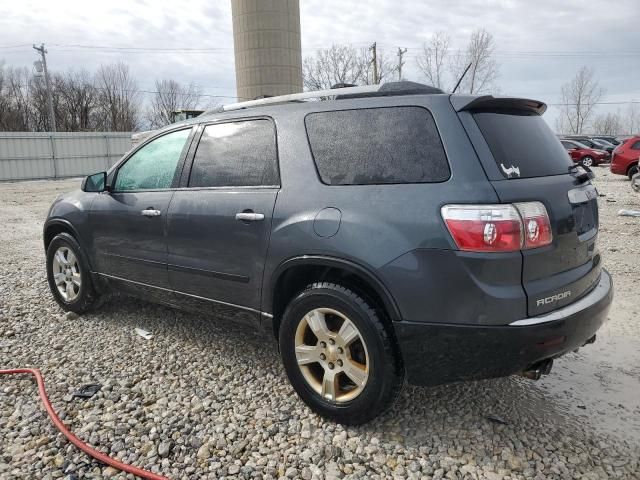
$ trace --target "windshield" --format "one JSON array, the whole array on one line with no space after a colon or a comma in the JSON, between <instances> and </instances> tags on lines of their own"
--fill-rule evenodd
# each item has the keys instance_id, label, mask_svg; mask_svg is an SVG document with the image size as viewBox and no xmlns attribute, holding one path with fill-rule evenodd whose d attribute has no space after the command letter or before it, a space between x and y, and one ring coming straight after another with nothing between
<instances>
[{"instance_id":1,"label":"windshield","mask_svg":"<svg viewBox=\"0 0 640 480\"><path fill-rule=\"evenodd\" d=\"M536 114L513 112L506 113L486 112L476 112L473 116L485 139L502 174L507 178L527 178L554 175L567 174L569 167L573 164L565 149L542 117Z\"/></svg>"}]
</instances>

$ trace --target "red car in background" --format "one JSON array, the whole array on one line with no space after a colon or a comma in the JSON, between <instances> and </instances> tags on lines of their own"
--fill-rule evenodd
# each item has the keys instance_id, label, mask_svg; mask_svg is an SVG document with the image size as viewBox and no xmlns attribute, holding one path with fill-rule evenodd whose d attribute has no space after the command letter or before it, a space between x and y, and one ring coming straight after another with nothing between
<instances>
[{"instance_id":1,"label":"red car in background","mask_svg":"<svg viewBox=\"0 0 640 480\"><path fill-rule=\"evenodd\" d=\"M631 179L633 175L639 172L640 148L640 136L635 136L626 140L615 148L612 154L612 157L610 169L613 174L626 175Z\"/></svg>"},{"instance_id":2,"label":"red car in background","mask_svg":"<svg viewBox=\"0 0 640 480\"><path fill-rule=\"evenodd\" d=\"M609 153L603 150L594 149L574 140L562 139L561 142L574 162L589 167L604 163L608 161L610 157Z\"/></svg>"}]
</instances>

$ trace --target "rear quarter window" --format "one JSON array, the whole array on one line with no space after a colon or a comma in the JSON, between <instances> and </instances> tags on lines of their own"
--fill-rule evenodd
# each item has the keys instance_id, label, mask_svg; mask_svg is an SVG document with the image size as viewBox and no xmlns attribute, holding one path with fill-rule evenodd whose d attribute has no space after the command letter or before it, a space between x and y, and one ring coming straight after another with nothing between
<instances>
[{"instance_id":1,"label":"rear quarter window","mask_svg":"<svg viewBox=\"0 0 640 480\"><path fill-rule=\"evenodd\" d=\"M528 178L563 174L567 174L569 167L573 165L564 147L540 115L516 111L507 113L487 112L475 112L473 116L489 147L499 169L505 178Z\"/></svg>"},{"instance_id":2,"label":"rear quarter window","mask_svg":"<svg viewBox=\"0 0 640 480\"><path fill-rule=\"evenodd\" d=\"M441 140L431 113L424 108L407 106L361 109L311 113L306 116L305 125L312 154L322 182L329 185L356 185L442 182L450 178L450 170Z\"/></svg>"}]
</instances>

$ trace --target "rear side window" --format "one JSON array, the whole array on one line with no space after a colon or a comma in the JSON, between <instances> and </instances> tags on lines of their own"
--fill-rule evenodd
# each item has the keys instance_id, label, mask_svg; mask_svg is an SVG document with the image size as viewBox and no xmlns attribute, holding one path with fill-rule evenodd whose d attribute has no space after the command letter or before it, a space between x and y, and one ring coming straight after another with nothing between
<instances>
[{"instance_id":1,"label":"rear side window","mask_svg":"<svg viewBox=\"0 0 640 480\"><path fill-rule=\"evenodd\" d=\"M279 176L277 162L277 151L274 125L270 120L260 119L216 124L206 126L204 130L195 154L189 180L189 187L270 186L279 186Z\"/></svg>"},{"instance_id":2,"label":"rear side window","mask_svg":"<svg viewBox=\"0 0 640 480\"><path fill-rule=\"evenodd\" d=\"M450 178L450 171L442 143L432 116L428 110L420 107L391 107L311 113L305 117L305 124L309 142L316 166L322 181L330 185L353 185L442 182Z\"/></svg>"},{"instance_id":3,"label":"rear side window","mask_svg":"<svg viewBox=\"0 0 640 480\"><path fill-rule=\"evenodd\" d=\"M640 141L636 141L631 147L631 149L636 150L640 150Z\"/></svg>"},{"instance_id":4,"label":"rear side window","mask_svg":"<svg viewBox=\"0 0 640 480\"><path fill-rule=\"evenodd\" d=\"M562 145L542 117L536 114L513 112L507 113L483 112L472 114L490 149L499 169L506 178L526 178L564 174L568 173L568 169L573 164Z\"/></svg>"}]
</instances>

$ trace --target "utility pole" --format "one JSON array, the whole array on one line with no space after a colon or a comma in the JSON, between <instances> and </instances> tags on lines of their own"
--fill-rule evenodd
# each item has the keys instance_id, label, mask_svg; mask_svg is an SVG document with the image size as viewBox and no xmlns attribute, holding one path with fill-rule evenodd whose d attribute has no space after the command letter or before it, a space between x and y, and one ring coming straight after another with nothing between
<instances>
[{"instance_id":1,"label":"utility pole","mask_svg":"<svg viewBox=\"0 0 640 480\"><path fill-rule=\"evenodd\" d=\"M398 74L398 81L402 81L402 68L404 63L403 59L403 55L407 52L407 48L403 49L399 47L397 52L398 58L398 68L397 66Z\"/></svg>"},{"instance_id":2,"label":"utility pole","mask_svg":"<svg viewBox=\"0 0 640 480\"><path fill-rule=\"evenodd\" d=\"M48 105L50 121L50 128L52 132L56 132L56 126L55 117L51 87L47 67L46 60L46 56L47 50L45 50L43 42L39 48L34 43L33 47L36 51L40 53L42 60L44 74L48 100Z\"/></svg>"},{"instance_id":3,"label":"utility pole","mask_svg":"<svg viewBox=\"0 0 640 480\"><path fill-rule=\"evenodd\" d=\"M373 74L373 84L377 84L379 83L378 76L377 55L377 49L376 42L375 42L371 45L370 49L372 52Z\"/></svg>"}]
</instances>

